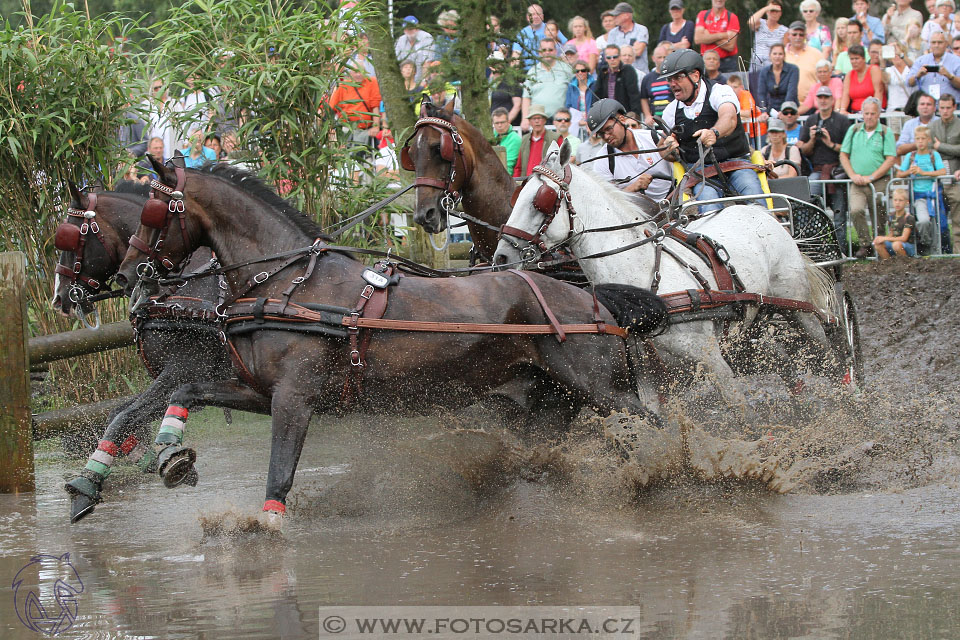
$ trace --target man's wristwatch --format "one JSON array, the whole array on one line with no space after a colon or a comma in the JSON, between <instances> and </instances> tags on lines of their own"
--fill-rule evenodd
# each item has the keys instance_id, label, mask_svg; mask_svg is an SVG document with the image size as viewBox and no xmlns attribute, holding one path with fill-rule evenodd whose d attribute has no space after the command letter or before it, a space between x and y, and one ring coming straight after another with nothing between
<instances>
[{"instance_id":1,"label":"man's wristwatch","mask_svg":"<svg viewBox=\"0 0 960 640\"><path fill-rule=\"evenodd\" d=\"M716 139L719 140L720 136L718 129L714 128L711 129L711 130L715 135Z\"/></svg>"}]
</instances>

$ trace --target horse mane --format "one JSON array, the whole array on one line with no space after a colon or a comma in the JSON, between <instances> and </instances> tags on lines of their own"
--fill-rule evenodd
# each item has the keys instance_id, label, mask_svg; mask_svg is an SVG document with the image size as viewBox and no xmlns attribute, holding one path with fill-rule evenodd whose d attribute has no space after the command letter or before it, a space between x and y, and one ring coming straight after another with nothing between
<instances>
[{"instance_id":1,"label":"horse mane","mask_svg":"<svg viewBox=\"0 0 960 640\"><path fill-rule=\"evenodd\" d=\"M613 200L617 209L636 214L649 221L650 215L639 206L636 201L621 190L617 188L614 184L601 179L596 173L587 169L571 164L571 169L575 172L585 176L589 179L605 192L606 196Z\"/></svg>"},{"instance_id":2,"label":"horse mane","mask_svg":"<svg viewBox=\"0 0 960 640\"><path fill-rule=\"evenodd\" d=\"M138 181L126 180L121 180L116 183L113 192L115 194L131 195L145 198L149 197L151 190L149 183L143 183Z\"/></svg>"},{"instance_id":3,"label":"horse mane","mask_svg":"<svg viewBox=\"0 0 960 640\"><path fill-rule=\"evenodd\" d=\"M209 173L225 180L284 215L302 232L312 238L322 237L326 240L330 238L322 234L319 226L305 214L287 200L281 197L258 176L247 170L227 163L208 163L195 170Z\"/></svg>"}]
</instances>

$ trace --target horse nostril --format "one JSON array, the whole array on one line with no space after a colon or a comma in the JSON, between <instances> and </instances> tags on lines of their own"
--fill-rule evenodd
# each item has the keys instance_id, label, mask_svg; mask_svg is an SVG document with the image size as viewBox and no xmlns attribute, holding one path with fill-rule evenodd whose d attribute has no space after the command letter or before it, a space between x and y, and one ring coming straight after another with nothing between
<instances>
[{"instance_id":1,"label":"horse nostril","mask_svg":"<svg viewBox=\"0 0 960 640\"><path fill-rule=\"evenodd\" d=\"M502 254L499 254L495 256L494 260L494 264L499 265L501 265L506 264L507 260L506 256Z\"/></svg>"}]
</instances>

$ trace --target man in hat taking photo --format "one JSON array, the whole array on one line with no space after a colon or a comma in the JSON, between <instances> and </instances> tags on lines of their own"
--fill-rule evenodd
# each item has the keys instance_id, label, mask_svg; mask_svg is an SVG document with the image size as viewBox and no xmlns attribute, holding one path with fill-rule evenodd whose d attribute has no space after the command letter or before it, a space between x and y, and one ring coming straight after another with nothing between
<instances>
[{"instance_id":1,"label":"man in hat taking photo","mask_svg":"<svg viewBox=\"0 0 960 640\"><path fill-rule=\"evenodd\" d=\"M667 148L660 154L665 157L679 150L680 159L688 169L700 161L700 151L697 144L702 145L705 153L711 150L716 163L739 160L749 163L750 148L745 129L740 118L740 102L734 90L725 85L716 85L704 80L704 64L701 55L691 50L678 50L668 55L663 64L662 77L667 78L674 99L663 111L663 121L674 131L660 143ZM756 171L751 168L731 168L724 170L723 175L716 178L726 182L732 190L741 195L758 195L763 193ZM724 195L718 187L700 180L693 188L698 200L718 198ZM701 206L701 212L721 209L719 204Z\"/></svg>"}]
</instances>

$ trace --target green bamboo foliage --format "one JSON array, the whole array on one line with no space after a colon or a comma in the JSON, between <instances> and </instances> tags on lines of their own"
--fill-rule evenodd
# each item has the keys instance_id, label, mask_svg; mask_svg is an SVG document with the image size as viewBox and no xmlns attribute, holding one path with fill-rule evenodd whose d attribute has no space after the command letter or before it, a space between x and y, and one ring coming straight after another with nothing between
<instances>
[{"instance_id":1,"label":"green bamboo foliage","mask_svg":"<svg viewBox=\"0 0 960 640\"><path fill-rule=\"evenodd\" d=\"M239 123L238 138L245 147L259 150L254 160L262 166L261 174L323 226L331 225L354 209L351 203L365 198L357 198L351 173L343 169L348 162L345 135L326 106L327 98L343 77L346 66L357 47L359 26L368 11L364 2L345 10L333 9L321 2L292 3L279 0L192 0L173 10L169 18L159 25L151 60L160 74L174 79L173 86L184 88L186 79L192 78L194 87L216 97L216 101Z\"/></svg>"},{"instance_id":2,"label":"green bamboo foliage","mask_svg":"<svg viewBox=\"0 0 960 640\"><path fill-rule=\"evenodd\" d=\"M8 23L0 25L0 176L0 201L3 211L0 220L0 250L22 250L29 259L28 289L31 333L41 335L76 328L78 323L61 317L50 306L56 253L53 244L53 231L62 216L61 206L66 194L66 182L110 184L110 175L126 158L117 141L117 132L128 120L133 96L144 92L141 53L131 38L137 26L129 20L111 15L88 20L84 12L58 2L49 14L25 20L25 26L14 28ZM81 400L88 401L130 392L130 386L136 386L138 371L132 349L80 358L51 366L51 381L59 394L49 400L54 406ZM125 315L121 304L103 306L104 321L119 319Z\"/></svg>"}]
</instances>

